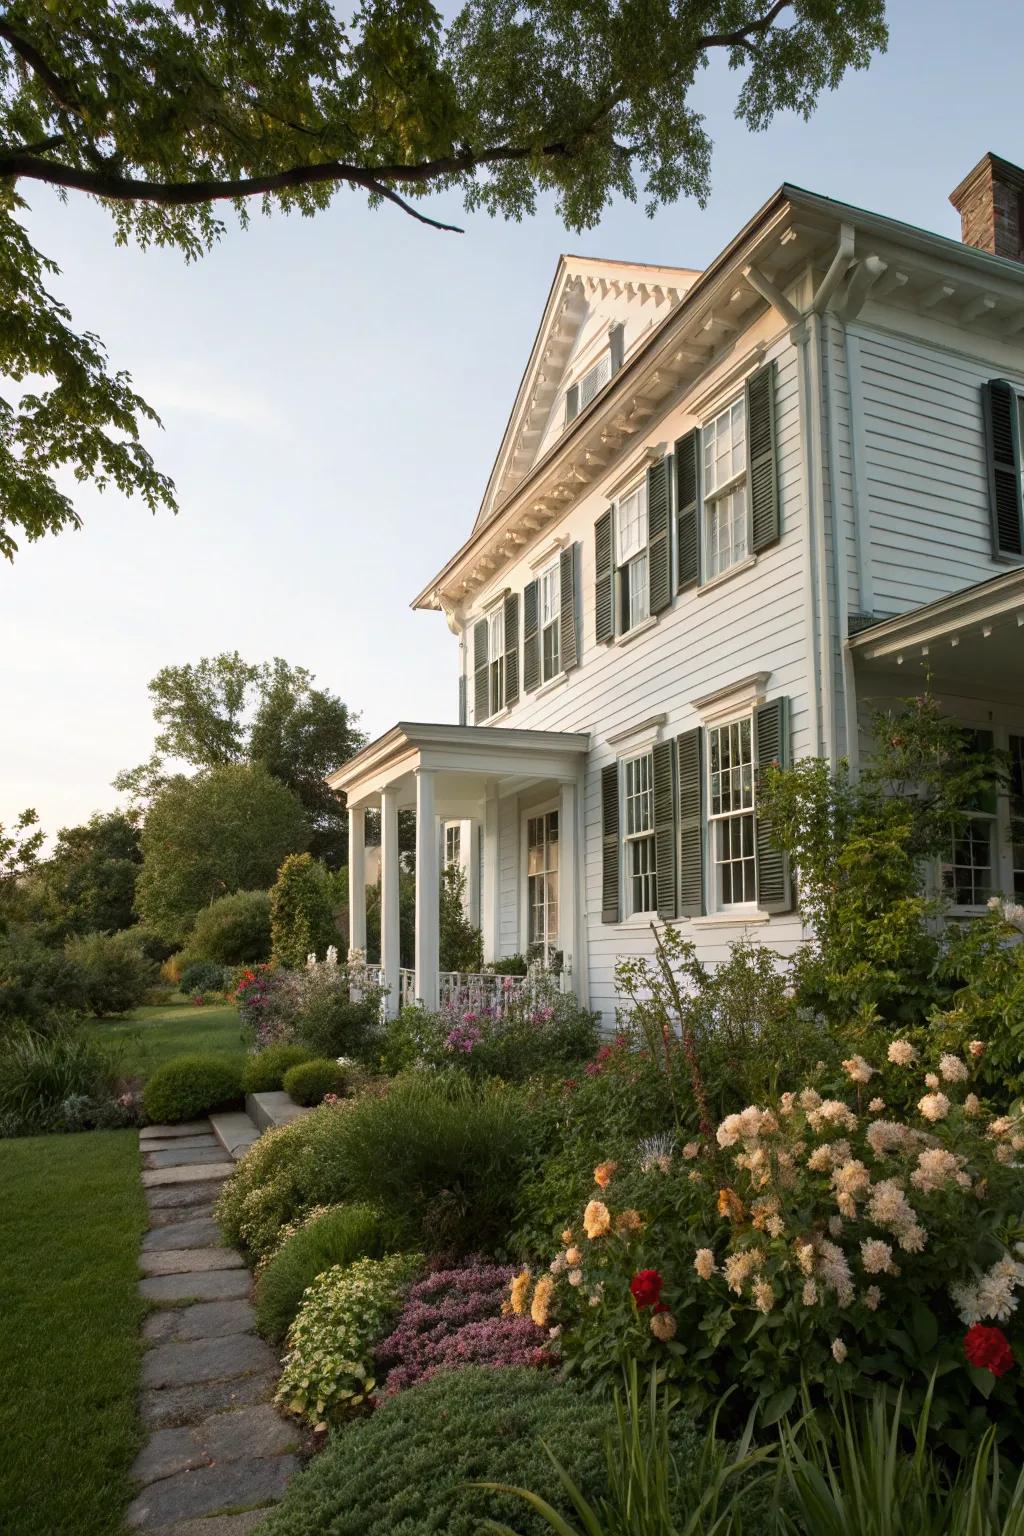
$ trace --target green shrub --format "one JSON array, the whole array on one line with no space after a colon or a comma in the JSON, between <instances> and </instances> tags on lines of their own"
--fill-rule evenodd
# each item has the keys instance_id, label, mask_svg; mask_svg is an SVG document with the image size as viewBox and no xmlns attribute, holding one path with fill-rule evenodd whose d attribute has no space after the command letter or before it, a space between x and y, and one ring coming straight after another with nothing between
<instances>
[{"instance_id":1,"label":"green shrub","mask_svg":"<svg viewBox=\"0 0 1024 1536\"><path fill-rule=\"evenodd\" d=\"M285 1126L266 1132L237 1163L220 1194L215 1213L225 1240L240 1249L255 1263L274 1250L282 1227L298 1220L315 1207L337 1204L349 1198L350 1186L338 1133L339 1122L353 1111L346 1105L345 1109L325 1105Z\"/></svg>"},{"instance_id":2,"label":"green shrub","mask_svg":"<svg viewBox=\"0 0 1024 1536\"><path fill-rule=\"evenodd\" d=\"M406 1226L427 1249L461 1252L499 1248L504 1242L514 1204L518 1174L532 1134L532 1119L523 1096L499 1083L480 1088L458 1074L433 1075L423 1073L396 1079L384 1097L362 1097L349 1109L337 1111L335 1136L337 1164L352 1193L373 1203L398 1224Z\"/></svg>"},{"instance_id":3,"label":"green shrub","mask_svg":"<svg viewBox=\"0 0 1024 1536\"><path fill-rule=\"evenodd\" d=\"M185 946L186 964L205 960L226 968L269 960L271 944L271 908L270 893L264 890L242 890L219 898L199 910Z\"/></svg>"},{"instance_id":4,"label":"green shrub","mask_svg":"<svg viewBox=\"0 0 1024 1536\"><path fill-rule=\"evenodd\" d=\"M379 1257L385 1250L384 1232L380 1219L370 1207L363 1205L342 1205L329 1208L298 1228L271 1258L260 1275L257 1287L257 1327L263 1336L275 1342L282 1340L298 1312L304 1293L322 1273L335 1266L346 1266L363 1257Z\"/></svg>"},{"instance_id":5,"label":"green shrub","mask_svg":"<svg viewBox=\"0 0 1024 1536\"><path fill-rule=\"evenodd\" d=\"M49 1018L82 1010L85 1006L85 979L80 964L62 950L49 948L30 935L23 935L13 931L0 936L0 1022L11 1020L41 1025Z\"/></svg>"},{"instance_id":6,"label":"green shrub","mask_svg":"<svg viewBox=\"0 0 1024 1536\"><path fill-rule=\"evenodd\" d=\"M328 1094L340 1097L345 1093L348 1081L348 1075L345 1069L331 1058L314 1058L294 1065L287 1070L283 1078L283 1089L296 1103L308 1107L320 1104Z\"/></svg>"},{"instance_id":7,"label":"green shrub","mask_svg":"<svg viewBox=\"0 0 1024 1536\"><path fill-rule=\"evenodd\" d=\"M506 1521L523 1536L541 1536L548 1527L514 1497L488 1494L468 1484L484 1478L511 1484L526 1483L568 1514L571 1510L542 1446L547 1446L575 1480L591 1495L603 1493L607 1480L604 1439L614 1420L611 1404L527 1368L492 1369L473 1367L441 1374L383 1402L371 1418L358 1421L333 1437L305 1473L296 1478L261 1530L268 1536L305 1536L320 1530L334 1536L476 1536L488 1517ZM683 1455L687 1437L680 1430L676 1453Z\"/></svg>"},{"instance_id":8,"label":"green shrub","mask_svg":"<svg viewBox=\"0 0 1024 1536\"><path fill-rule=\"evenodd\" d=\"M228 1105L241 1098L241 1073L239 1064L219 1056L198 1053L174 1058L157 1069L146 1085L144 1092L145 1111L150 1120L157 1123L174 1123L191 1120Z\"/></svg>"},{"instance_id":9,"label":"green shrub","mask_svg":"<svg viewBox=\"0 0 1024 1536\"><path fill-rule=\"evenodd\" d=\"M288 1352L275 1398L278 1404L316 1426L363 1406L375 1384L371 1366L373 1347L384 1337L399 1310L406 1288L422 1265L422 1255L398 1254L381 1259L363 1258L345 1267L335 1266L320 1275L308 1289L288 1335Z\"/></svg>"},{"instance_id":10,"label":"green shrub","mask_svg":"<svg viewBox=\"0 0 1024 1536\"><path fill-rule=\"evenodd\" d=\"M60 1128L80 1128L69 1123L63 1108L72 1100L112 1104L115 1064L109 1055L75 1029L63 1029L44 1035L23 1026L6 1034L0 1056L0 1135L30 1134Z\"/></svg>"},{"instance_id":11,"label":"green shrub","mask_svg":"<svg viewBox=\"0 0 1024 1536\"><path fill-rule=\"evenodd\" d=\"M322 957L329 946L337 944L339 933L333 910L329 871L308 853L290 854L282 863L274 886L269 894L272 955L276 963L295 969L303 967L310 952Z\"/></svg>"},{"instance_id":12,"label":"green shrub","mask_svg":"<svg viewBox=\"0 0 1024 1536\"><path fill-rule=\"evenodd\" d=\"M114 934L92 933L68 940L65 948L67 956L82 971L85 1006L97 1018L123 1015L140 1006L158 977L158 967L145 953L141 939L131 928Z\"/></svg>"},{"instance_id":13,"label":"green shrub","mask_svg":"<svg viewBox=\"0 0 1024 1536\"><path fill-rule=\"evenodd\" d=\"M467 919L465 904L466 877L462 867L449 863L443 870L439 892L439 965L442 970L473 973L481 972L483 963L482 931Z\"/></svg>"},{"instance_id":14,"label":"green shrub","mask_svg":"<svg viewBox=\"0 0 1024 1536\"><path fill-rule=\"evenodd\" d=\"M271 1045L248 1056L242 1070L242 1088L247 1093L271 1092L282 1089L284 1075L291 1068L310 1059L310 1052L301 1045L284 1042Z\"/></svg>"},{"instance_id":15,"label":"green shrub","mask_svg":"<svg viewBox=\"0 0 1024 1536\"><path fill-rule=\"evenodd\" d=\"M210 961L201 960L191 962L183 967L178 983L179 990L186 995L199 995L207 993L223 991L225 982L225 969L223 965Z\"/></svg>"},{"instance_id":16,"label":"green shrub","mask_svg":"<svg viewBox=\"0 0 1024 1536\"><path fill-rule=\"evenodd\" d=\"M375 990L360 1000L351 1000L351 983L344 968L322 964L299 972L299 1005L294 1029L297 1036L316 1056L327 1057L347 1056L362 1060L370 1056L379 1037L380 1025L379 993Z\"/></svg>"}]
</instances>

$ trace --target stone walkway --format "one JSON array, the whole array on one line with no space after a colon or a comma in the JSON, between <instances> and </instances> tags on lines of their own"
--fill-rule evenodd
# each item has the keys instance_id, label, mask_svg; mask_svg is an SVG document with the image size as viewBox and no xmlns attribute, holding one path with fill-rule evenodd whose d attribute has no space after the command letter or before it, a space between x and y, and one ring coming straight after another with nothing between
<instances>
[{"instance_id":1,"label":"stone walkway","mask_svg":"<svg viewBox=\"0 0 1024 1536\"><path fill-rule=\"evenodd\" d=\"M280 1499L291 1476L298 1470L297 1433L271 1406L279 1368L275 1352L255 1334L249 1274L236 1250L222 1246L212 1212L219 1189L235 1164L206 1120L174 1126L149 1126L139 1134L150 1226L142 1244L140 1292L156 1306L144 1321L141 1414L151 1436L132 1469L141 1490L126 1514L128 1527L157 1536L246 1536L264 1522L266 1507Z\"/></svg>"}]
</instances>

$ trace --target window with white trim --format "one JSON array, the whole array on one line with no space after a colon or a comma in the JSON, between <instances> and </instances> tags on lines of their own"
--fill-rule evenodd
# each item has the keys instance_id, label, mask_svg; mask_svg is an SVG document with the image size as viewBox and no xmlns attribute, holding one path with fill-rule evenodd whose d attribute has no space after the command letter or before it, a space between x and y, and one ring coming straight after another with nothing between
<instances>
[{"instance_id":1,"label":"window with white trim","mask_svg":"<svg viewBox=\"0 0 1024 1536\"><path fill-rule=\"evenodd\" d=\"M649 752L625 761L623 767L623 845L625 878L626 916L656 912L657 907L656 850L654 831L653 782L653 754Z\"/></svg>"},{"instance_id":2,"label":"window with white trim","mask_svg":"<svg viewBox=\"0 0 1024 1536\"><path fill-rule=\"evenodd\" d=\"M746 559L750 551L749 515L747 485L746 405L744 395L740 396L702 428L704 520L703 538L704 566L703 580L708 581Z\"/></svg>"},{"instance_id":3,"label":"window with white trim","mask_svg":"<svg viewBox=\"0 0 1024 1536\"><path fill-rule=\"evenodd\" d=\"M505 649L504 604L500 604L488 615L488 674L489 716L497 713L504 707L505 693Z\"/></svg>"},{"instance_id":4,"label":"window with white trim","mask_svg":"<svg viewBox=\"0 0 1024 1536\"><path fill-rule=\"evenodd\" d=\"M446 825L445 832L445 862L447 866L461 866L461 826L457 823Z\"/></svg>"},{"instance_id":5,"label":"window with white trim","mask_svg":"<svg viewBox=\"0 0 1024 1536\"><path fill-rule=\"evenodd\" d=\"M1019 902L1024 901L1024 736L1010 734L1008 738L1009 758L1009 792L1010 840L1012 856L1012 884L1014 899Z\"/></svg>"},{"instance_id":6,"label":"window with white trim","mask_svg":"<svg viewBox=\"0 0 1024 1536\"><path fill-rule=\"evenodd\" d=\"M960 907L983 907L1000 882L995 878L995 846L997 811L997 793L994 786L980 791L965 809L968 813L951 829L949 849L940 867L943 892L953 904ZM990 752L994 743L991 731L969 729L964 732L965 753Z\"/></svg>"},{"instance_id":7,"label":"window with white trim","mask_svg":"<svg viewBox=\"0 0 1024 1536\"><path fill-rule=\"evenodd\" d=\"M715 910L756 904L757 894L755 839L755 795L752 717L748 716L707 729L709 869L711 873L710 893Z\"/></svg>"},{"instance_id":8,"label":"window with white trim","mask_svg":"<svg viewBox=\"0 0 1024 1536\"><path fill-rule=\"evenodd\" d=\"M561 672L560 631L560 564L557 560L539 577L539 619L541 631L541 654L542 682L549 681Z\"/></svg>"},{"instance_id":9,"label":"window with white trim","mask_svg":"<svg viewBox=\"0 0 1024 1536\"><path fill-rule=\"evenodd\" d=\"M647 477L618 500L615 506L615 557L620 618L618 630L624 634L649 617Z\"/></svg>"},{"instance_id":10,"label":"window with white trim","mask_svg":"<svg viewBox=\"0 0 1024 1536\"><path fill-rule=\"evenodd\" d=\"M527 818L527 867L528 945L531 950L540 949L546 962L557 947L559 914L558 897L559 865L558 810Z\"/></svg>"}]
</instances>

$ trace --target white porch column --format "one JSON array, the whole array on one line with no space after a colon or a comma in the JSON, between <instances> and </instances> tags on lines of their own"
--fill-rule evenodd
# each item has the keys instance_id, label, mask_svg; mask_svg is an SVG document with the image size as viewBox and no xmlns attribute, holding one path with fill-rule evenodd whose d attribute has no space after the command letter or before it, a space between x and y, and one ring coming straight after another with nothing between
<instances>
[{"instance_id":1,"label":"white porch column","mask_svg":"<svg viewBox=\"0 0 1024 1536\"><path fill-rule=\"evenodd\" d=\"M387 1017L396 1017L400 1010L400 861L398 837L398 791L395 785L383 788L381 795L381 961L384 984L389 990L386 1000Z\"/></svg>"},{"instance_id":2,"label":"white porch column","mask_svg":"<svg viewBox=\"0 0 1024 1536\"><path fill-rule=\"evenodd\" d=\"M417 1000L433 1011L438 1005L439 891L438 882L438 847L435 802L434 769L415 769L416 788L415 951L415 987Z\"/></svg>"},{"instance_id":3,"label":"white porch column","mask_svg":"<svg viewBox=\"0 0 1024 1536\"><path fill-rule=\"evenodd\" d=\"M577 853L577 791L575 783L565 782L560 785L558 830L559 836L559 857L558 888L559 946L563 955L563 963L570 971L574 991L577 983L577 913L578 883L581 878Z\"/></svg>"},{"instance_id":4,"label":"white porch column","mask_svg":"<svg viewBox=\"0 0 1024 1536\"><path fill-rule=\"evenodd\" d=\"M482 834L483 848L482 934L485 963L500 959L499 838L499 801L497 781L489 780L486 786Z\"/></svg>"},{"instance_id":5,"label":"white porch column","mask_svg":"<svg viewBox=\"0 0 1024 1536\"><path fill-rule=\"evenodd\" d=\"M363 808L348 809L349 917L349 948L365 951L366 945L365 848L365 817Z\"/></svg>"}]
</instances>

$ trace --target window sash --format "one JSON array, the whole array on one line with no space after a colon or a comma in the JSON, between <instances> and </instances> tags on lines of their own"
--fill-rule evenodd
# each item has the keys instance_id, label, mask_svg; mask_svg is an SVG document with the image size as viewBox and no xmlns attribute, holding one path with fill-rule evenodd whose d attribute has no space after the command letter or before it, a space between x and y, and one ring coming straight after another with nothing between
<instances>
[{"instance_id":1,"label":"window sash","mask_svg":"<svg viewBox=\"0 0 1024 1536\"><path fill-rule=\"evenodd\" d=\"M552 949L557 947L559 915L558 887L559 883L558 811L553 811L527 819L527 889L528 945L543 945L546 959Z\"/></svg>"},{"instance_id":2,"label":"window sash","mask_svg":"<svg viewBox=\"0 0 1024 1536\"><path fill-rule=\"evenodd\" d=\"M749 511L747 489L747 430L745 397L740 395L702 428L704 517L704 580L713 579L747 558L750 548Z\"/></svg>"},{"instance_id":3,"label":"window sash","mask_svg":"<svg viewBox=\"0 0 1024 1536\"><path fill-rule=\"evenodd\" d=\"M741 395L702 428L703 463L704 473L703 480L705 496L713 496L738 478L746 475L746 412L744 395Z\"/></svg>"},{"instance_id":4,"label":"window sash","mask_svg":"<svg viewBox=\"0 0 1024 1536\"><path fill-rule=\"evenodd\" d=\"M756 859L756 800L753 753L753 721L750 715L708 729L708 821L712 887L716 909L755 905L757 900Z\"/></svg>"},{"instance_id":5,"label":"window sash","mask_svg":"<svg viewBox=\"0 0 1024 1536\"><path fill-rule=\"evenodd\" d=\"M489 690L489 716L501 711L504 704L505 665L504 622L504 604L491 613L488 620Z\"/></svg>"},{"instance_id":6,"label":"window sash","mask_svg":"<svg viewBox=\"0 0 1024 1536\"><path fill-rule=\"evenodd\" d=\"M455 825L446 827L445 832L445 859L446 865L459 865L461 861L461 826Z\"/></svg>"},{"instance_id":7,"label":"window sash","mask_svg":"<svg viewBox=\"0 0 1024 1536\"><path fill-rule=\"evenodd\" d=\"M649 616L648 554L644 551L629 562L626 568L626 579L624 593L624 628L627 632Z\"/></svg>"},{"instance_id":8,"label":"window sash","mask_svg":"<svg viewBox=\"0 0 1024 1536\"><path fill-rule=\"evenodd\" d=\"M629 559L645 550L648 542L648 518L646 481L642 481L634 490L619 498L616 504L616 561L619 566L626 564Z\"/></svg>"},{"instance_id":9,"label":"window sash","mask_svg":"<svg viewBox=\"0 0 1024 1536\"><path fill-rule=\"evenodd\" d=\"M560 644L560 566L556 561L539 577L539 606L541 633L542 682L548 682L561 671Z\"/></svg>"},{"instance_id":10,"label":"window sash","mask_svg":"<svg viewBox=\"0 0 1024 1536\"><path fill-rule=\"evenodd\" d=\"M631 916L655 912L657 905L656 868L656 850L654 832L653 782L653 757L650 752L626 761L624 768L623 790L624 796L623 838L627 915Z\"/></svg>"},{"instance_id":11,"label":"window sash","mask_svg":"<svg viewBox=\"0 0 1024 1536\"><path fill-rule=\"evenodd\" d=\"M949 855L940 865L942 887L954 905L961 907L983 907L995 890L995 841L996 815L972 813L950 833Z\"/></svg>"},{"instance_id":12,"label":"window sash","mask_svg":"<svg viewBox=\"0 0 1024 1536\"><path fill-rule=\"evenodd\" d=\"M749 553L749 521L746 483L745 478L717 497L705 500L705 579L710 580L745 560Z\"/></svg>"}]
</instances>

